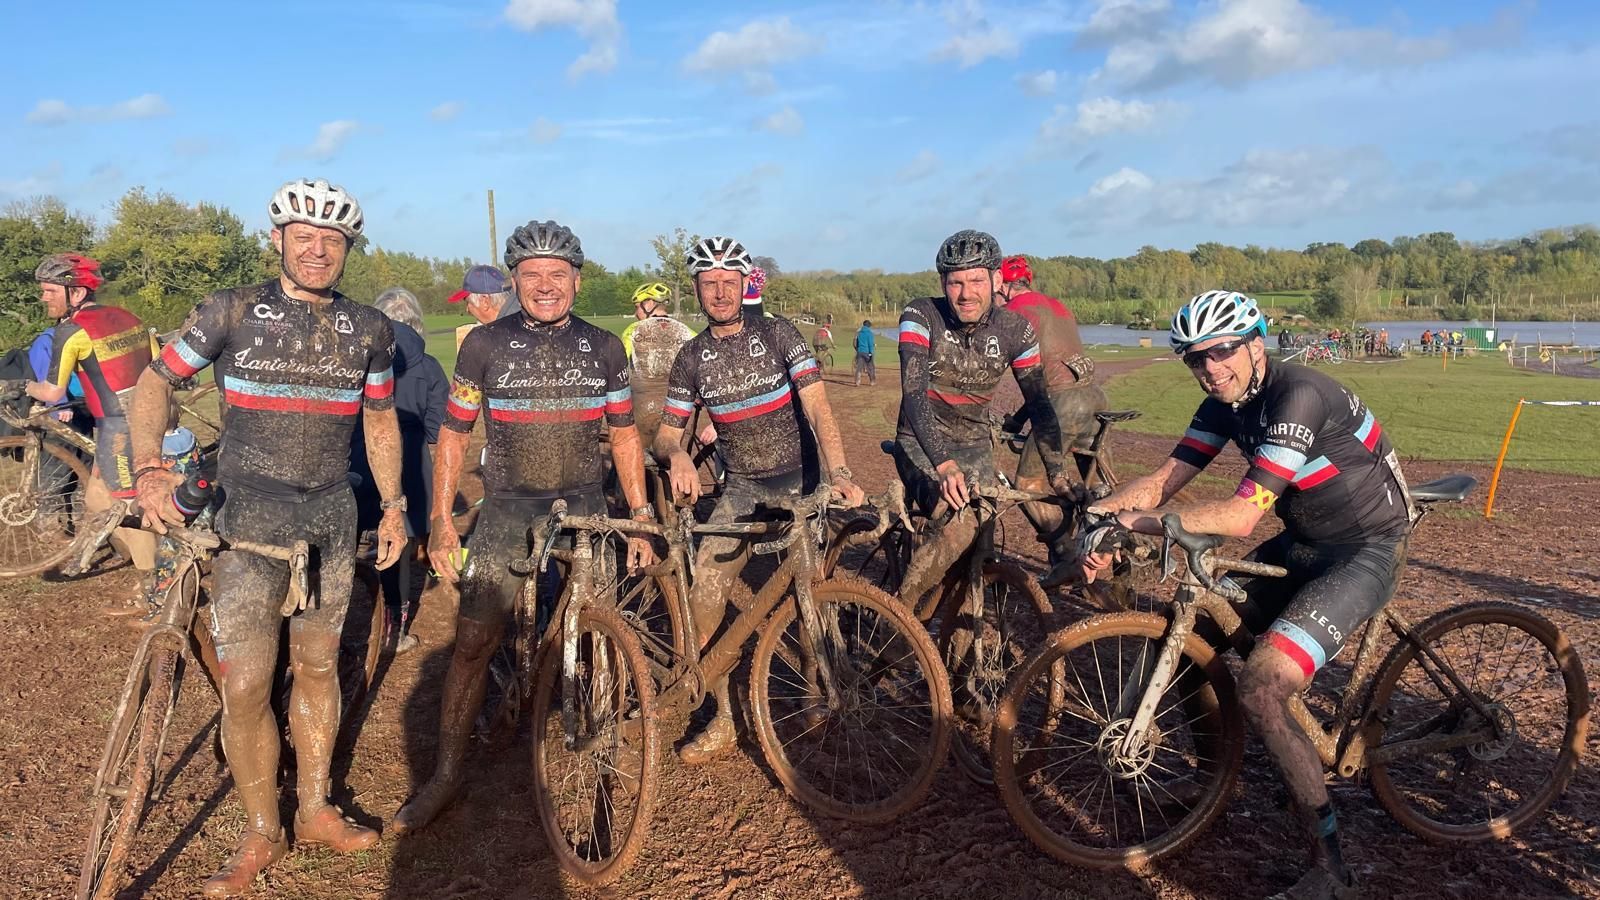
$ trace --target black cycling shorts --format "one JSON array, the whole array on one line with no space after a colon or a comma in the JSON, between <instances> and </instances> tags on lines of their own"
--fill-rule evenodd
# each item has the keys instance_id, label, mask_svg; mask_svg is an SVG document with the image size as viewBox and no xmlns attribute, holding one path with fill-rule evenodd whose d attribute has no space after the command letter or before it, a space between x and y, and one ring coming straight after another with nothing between
<instances>
[{"instance_id":1,"label":"black cycling shorts","mask_svg":"<svg viewBox=\"0 0 1600 900\"><path fill-rule=\"evenodd\" d=\"M1288 568L1290 574L1286 578L1244 577L1234 576L1250 598L1240 611L1246 627L1298 663L1307 678L1333 659L1351 634L1392 599L1405 563L1407 544L1406 538L1360 544L1310 544L1295 541L1286 531L1256 548L1247 559Z\"/></svg>"},{"instance_id":2,"label":"black cycling shorts","mask_svg":"<svg viewBox=\"0 0 1600 900\"><path fill-rule=\"evenodd\" d=\"M286 547L299 539L310 544L313 594L307 609L291 617L292 626L337 633L342 630L351 598L357 538L357 515L354 495L346 481L329 490L305 494L295 499L267 497L239 486L225 489L217 520L217 532L229 541L246 540ZM232 549L218 555L213 568L214 586L210 608L212 632L220 658L226 659L229 645L270 638L275 641L282 619L280 610L288 594L290 574L288 563Z\"/></svg>"},{"instance_id":3,"label":"black cycling shorts","mask_svg":"<svg viewBox=\"0 0 1600 900\"><path fill-rule=\"evenodd\" d=\"M484 624L503 624L514 608L525 578L510 571L511 564L525 559L534 548L534 529L548 514L556 498L521 498L490 495L485 500L470 539L467 566L461 577L459 616ZM607 514L608 509L599 485L576 490L564 496L570 514L583 516ZM548 596L541 596L541 604L551 609L556 598L553 592L545 592ZM571 535L570 531L558 539L558 546L571 547Z\"/></svg>"}]
</instances>

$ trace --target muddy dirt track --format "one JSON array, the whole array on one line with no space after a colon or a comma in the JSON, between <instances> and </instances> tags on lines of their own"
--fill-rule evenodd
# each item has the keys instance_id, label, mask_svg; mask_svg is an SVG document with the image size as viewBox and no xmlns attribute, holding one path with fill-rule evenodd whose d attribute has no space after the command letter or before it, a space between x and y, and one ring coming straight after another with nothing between
<instances>
[{"instance_id":1,"label":"muddy dirt track","mask_svg":"<svg viewBox=\"0 0 1600 900\"><path fill-rule=\"evenodd\" d=\"M666 758L654 825L638 866L605 897L951 897L1261 897L1289 885L1301 870L1301 839L1283 808L1286 798L1257 743L1252 742L1236 797L1224 818L1188 852L1147 875L1090 873L1055 864L1029 844L990 791L973 786L949 763L925 804L899 823L866 828L815 817L788 799L764 765L752 735L743 733L739 752L709 767L690 769ZM75 880L90 781L135 636L122 621L93 614L106 597L131 589L135 576L123 568L69 584L27 580L0 588L0 897L67 897ZM1495 521L1466 508L1443 510L1420 527L1397 603L1415 621L1434 609L1473 599L1516 599L1536 605L1573 637L1587 661L1591 682L1600 676L1600 561L1596 553L1600 481L1511 471L1502 482ZM467 797L424 833L345 858L320 849L297 849L256 885L253 897L471 898L595 896L559 876L533 812L526 735L506 747L475 746ZM1386 816L1363 786L1340 782L1333 789L1349 856L1371 897L1600 897L1600 774L1593 728L1585 765L1545 821L1504 843L1451 850L1425 845ZM416 626L420 648L385 663L374 700L356 713L355 749L335 762L338 800L357 820L385 824L432 766L439 683L448 660L455 611L446 594L429 590ZM180 755L163 802L154 809L131 859L136 877L125 896L187 897L230 851L244 823L228 777L212 753L218 703L201 679L188 680L168 744ZM876 443L891 433L899 399L892 369L871 389L831 379L829 387L860 479L869 491L880 490L894 471ZM1120 433L1113 443L1125 472L1153 466L1170 447L1170 438ZM1036 545L1020 521L1010 523L1008 548L1038 571ZM1200 487L1207 496L1227 491L1241 472L1229 453L1215 467L1223 478ZM1415 483L1453 471L1449 465L1411 463L1407 472ZM359 596L350 620L360 622L370 601Z\"/></svg>"}]
</instances>

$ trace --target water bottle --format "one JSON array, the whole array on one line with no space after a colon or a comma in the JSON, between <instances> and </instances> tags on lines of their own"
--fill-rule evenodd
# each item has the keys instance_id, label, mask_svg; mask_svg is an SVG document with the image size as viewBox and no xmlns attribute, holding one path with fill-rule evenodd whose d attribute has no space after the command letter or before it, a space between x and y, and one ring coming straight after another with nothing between
<instances>
[{"instance_id":1,"label":"water bottle","mask_svg":"<svg viewBox=\"0 0 1600 900\"><path fill-rule=\"evenodd\" d=\"M215 487L214 483L202 473L197 471L191 474L175 491L172 498L173 505L187 521L191 521L208 506L213 496Z\"/></svg>"}]
</instances>

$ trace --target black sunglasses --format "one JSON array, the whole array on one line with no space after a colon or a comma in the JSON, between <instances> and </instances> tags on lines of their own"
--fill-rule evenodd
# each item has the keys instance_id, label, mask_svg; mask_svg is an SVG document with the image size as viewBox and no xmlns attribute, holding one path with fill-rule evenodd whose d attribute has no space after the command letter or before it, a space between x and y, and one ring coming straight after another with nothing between
<instances>
[{"instance_id":1,"label":"black sunglasses","mask_svg":"<svg viewBox=\"0 0 1600 900\"><path fill-rule=\"evenodd\" d=\"M1204 350L1197 350L1184 353L1182 357L1184 364L1193 371L1202 368L1207 359L1216 362L1223 362L1233 356L1237 350L1248 342L1249 338L1242 338L1213 346Z\"/></svg>"}]
</instances>

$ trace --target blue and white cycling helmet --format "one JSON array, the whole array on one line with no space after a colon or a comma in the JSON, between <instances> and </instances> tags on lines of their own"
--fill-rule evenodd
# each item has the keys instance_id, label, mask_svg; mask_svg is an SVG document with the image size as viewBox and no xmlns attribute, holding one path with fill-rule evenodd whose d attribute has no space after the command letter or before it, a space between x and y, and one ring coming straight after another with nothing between
<instances>
[{"instance_id":1,"label":"blue and white cycling helmet","mask_svg":"<svg viewBox=\"0 0 1600 900\"><path fill-rule=\"evenodd\" d=\"M1264 337L1267 333L1267 323L1255 300L1237 292L1224 290L1213 290L1198 295L1189 300L1171 319L1169 338L1173 351L1182 354L1192 345L1211 338L1258 333Z\"/></svg>"}]
</instances>

